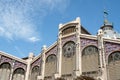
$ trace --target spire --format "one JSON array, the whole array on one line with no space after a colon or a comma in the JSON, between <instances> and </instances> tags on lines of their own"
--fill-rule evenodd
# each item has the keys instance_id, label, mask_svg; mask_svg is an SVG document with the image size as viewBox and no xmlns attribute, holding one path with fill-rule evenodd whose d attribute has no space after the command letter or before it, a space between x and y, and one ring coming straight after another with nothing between
<instances>
[{"instance_id":1,"label":"spire","mask_svg":"<svg viewBox=\"0 0 120 80\"><path fill-rule=\"evenodd\" d=\"M104 26L107 25L111 25L112 27L112 22L111 24L108 20L108 15L109 15L107 10L105 8L104 10Z\"/></svg>"},{"instance_id":2,"label":"spire","mask_svg":"<svg viewBox=\"0 0 120 80\"><path fill-rule=\"evenodd\" d=\"M108 13L107 10L104 9L104 20L107 20Z\"/></svg>"}]
</instances>

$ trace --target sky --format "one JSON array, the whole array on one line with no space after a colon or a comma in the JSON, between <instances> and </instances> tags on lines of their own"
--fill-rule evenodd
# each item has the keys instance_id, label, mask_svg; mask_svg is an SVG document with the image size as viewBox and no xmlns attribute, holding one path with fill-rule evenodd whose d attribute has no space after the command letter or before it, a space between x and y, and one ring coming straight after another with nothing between
<instances>
[{"instance_id":1,"label":"sky","mask_svg":"<svg viewBox=\"0 0 120 80\"><path fill-rule=\"evenodd\" d=\"M108 13L108 20L113 23L114 27L114 29L118 32L120 32L120 8L119 2L120 4L120 0L0 0L0 51L2 51L21 58L28 56L31 51L32 53L33 51L34 55L39 55L41 51L42 46L45 45L48 47L54 43L57 39L58 33L58 26L61 22L63 24L71 21L76 19L76 17L80 17L82 26L90 32L91 34L96 35L96 34L98 30L103 24L104 19L103 14L104 9L106 9Z\"/></svg>"}]
</instances>

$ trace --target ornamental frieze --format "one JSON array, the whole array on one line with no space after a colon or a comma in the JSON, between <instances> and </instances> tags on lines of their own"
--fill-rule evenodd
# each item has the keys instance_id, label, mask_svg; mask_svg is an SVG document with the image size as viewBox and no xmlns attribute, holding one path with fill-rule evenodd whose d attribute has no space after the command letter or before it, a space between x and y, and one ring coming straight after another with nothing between
<instances>
[{"instance_id":1,"label":"ornamental frieze","mask_svg":"<svg viewBox=\"0 0 120 80\"><path fill-rule=\"evenodd\" d=\"M105 48L104 46L105 50L104 48L105 52L107 58L109 54L115 51L120 51L120 44L113 43L109 42L105 42Z\"/></svg>"},{"instance_id":2,"label":"ornamental frieze","mask_svg":"<svg viewBox=\"0 0 120 80\"><path fill-rule=\"evenodd\" d=\"M62 38L62 47L66 42L71 41L76 42L76 36L74 35L70 36L68 36L64 38Z\"/></svg>"},{"instance_id":3,"label":"ornamental frieze","mask_svg":"<svg viewBox=\"0 0 120 80\"><path fill-rule=\"evenodd\" d=\"M18 68L23 68L26 72L27 68L27 65L18 61L15 61L14 66L14 70Z\"/></svg>"},{"instance_id":4,"label":"ornamental frieze","mask_svg":"<svg viewBox=\"0 0 120 80\"><path fill-rule=\"evenodd\" d=\"M41 57L39 58L31 64L31 68L35 67L36 66L40 66L42 62L42 58Z\"/></svg>"},{"instance_id":5,"label":"ornamental frieze","mask_svg":"<svg viewBox=\"0 0 120 80\"><path fill-rule=\"evenodd\" d=\"M98 41L96 40L84 38L82 38L80 39L81 45L81 51L87 46L91 45L98 46Z\"/></svg>"},{"instance_id":6,"label":"ornamental frieze","mask_svg":"<svg viewBox=\"0 0 120 80\"><path fill-rule=\"evenodd\" d=\"M7 62L8 63L11 65L12 65L13 61L12 59L5 56L0 55L2 56L0 56L1 58L0 64Z\"/></svg>"},{"instance_id":7,"label":"ornamental frieze","mask_svg":"<svg viewBox=\"0 0 120 80\"><path fill-rule=\"evenodd\" d=\"M55 54L56 56L58 52L58 48L57 45L55 46L47 52L45 53L46 55L46 57L50 55L51 54Z\"/></svg>"}]
</instances>

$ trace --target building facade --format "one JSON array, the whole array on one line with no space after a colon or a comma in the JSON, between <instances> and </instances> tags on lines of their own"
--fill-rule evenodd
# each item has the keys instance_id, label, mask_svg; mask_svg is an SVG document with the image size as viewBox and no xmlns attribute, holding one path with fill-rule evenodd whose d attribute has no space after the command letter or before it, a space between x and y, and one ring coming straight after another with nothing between
<instances>
[{"instance_id":1,"label":"building facade","mask_svg":"<svg viewBox=\"0 0 120 80\"><path fill-rule=\"evenodd\" d=\"M49 47L43 46L41 53L37 56L35 57L34 58L33 53L30 53L29 57L25 59L21 59L1 51L0 54L0 80L54 80L58 79L69 80L75 80L80 77L82 76L92 78L95 80L120 80L120 34L115 31L114 32L113 25L107 20L105 20L103 26L98 30L98 34L96 35L91 35L81 24L80 18L79 17L74 20L65 24L59 24L59 28L58 37L57 41L54 43Z\"/></svg>"}]
</instances>

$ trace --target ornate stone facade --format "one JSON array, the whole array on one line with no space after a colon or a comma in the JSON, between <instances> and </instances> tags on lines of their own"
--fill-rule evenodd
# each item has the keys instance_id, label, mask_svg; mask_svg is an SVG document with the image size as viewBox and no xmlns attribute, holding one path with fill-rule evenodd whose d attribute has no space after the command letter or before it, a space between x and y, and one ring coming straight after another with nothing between
<instances>
[{"instance_id":1,"label":"ornate stone facade","mask_svg":"<svg viewBox=\"0 0 120 80\"><path fill-rule=\"evenodd\" d=\"M0 80L88 80L120 80L120 40L116 37L112 39L104 36L105 29L109 27L113 28L113 26L112 25L104 24L96 36L92 35L82 27L80 20L80 18L76 18L76 20L70 22L65 24L60 24L59 26L59 30L58 39L54 44L47 48L44 46L39 56L34 57L31 53L28 58L24 59L21 59L8 54L4 52L0 52Z\"/></svg>"}]
</instances>

